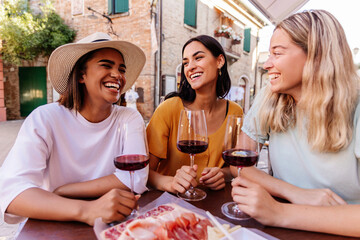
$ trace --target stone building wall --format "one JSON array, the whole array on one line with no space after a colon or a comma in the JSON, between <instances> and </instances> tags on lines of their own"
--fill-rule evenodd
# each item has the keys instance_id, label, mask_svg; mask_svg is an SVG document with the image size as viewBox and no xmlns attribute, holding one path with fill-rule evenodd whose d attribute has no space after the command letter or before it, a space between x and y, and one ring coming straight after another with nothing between
<instances>
[{"instance_id":1,"label":"stone building wall","mask_svg":"<svg viewBox=\"0 0 360 240\"><path fill-rule=\"evenodd\" d=\"M20 117L20 103L19 86L18 67L7 64L4 63L4 79L5 99L5 103L7 114L7 118L8 120L12 120L19 119Z\"/></svg>"}]
</instances>

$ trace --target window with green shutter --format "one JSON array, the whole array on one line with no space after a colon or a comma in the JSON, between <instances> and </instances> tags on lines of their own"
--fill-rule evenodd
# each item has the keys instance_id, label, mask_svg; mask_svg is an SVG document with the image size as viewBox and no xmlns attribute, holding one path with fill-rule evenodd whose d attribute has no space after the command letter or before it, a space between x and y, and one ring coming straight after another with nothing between
<instances>
[{"instance_id":1,"label":"window with green shutter","mask_svg":"<svg viewBox=\"0 0 360 240\"><path fill-rule=\"evenodd\" d=\"M251 28L248 28L244 30L244 40L243 49L244 51L249 53L251 49Z\"/></svg>"},{"instance_id":2,"label":"window with green shutter","mask_svg":"<svg viewBox=\"0 0 360 240\"><path fill-rule=\"evenodd\" d=\"M115 14L127 12L129 11L129 0L108 0L108 13L111 14Z\"/></svg>"},{"instance_id":3,"label":"window with green shutter","mask_svg":"<svg viewBox=\"0 0 360 240\"><path fill-rule=\"evenodd\" d=\"M188 25L196 28L196 24L197 16L196 17L197 11L197 0L185 0L184 9L184 23Z\"/></svg>"}]
</instances>

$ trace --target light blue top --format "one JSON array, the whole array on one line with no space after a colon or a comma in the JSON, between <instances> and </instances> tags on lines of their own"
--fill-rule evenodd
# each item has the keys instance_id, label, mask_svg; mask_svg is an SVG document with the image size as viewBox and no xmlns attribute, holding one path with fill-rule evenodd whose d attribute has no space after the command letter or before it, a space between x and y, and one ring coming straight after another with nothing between
<instances>
[{"instance_id":1,"label":"light blue top","mask_svg":"<svg viewBox=\"0 0 360 240\"><path fill-rule=\"evenodd\" d=\"M354 127L353 138L348 147L336 153L322 153L312 150L308 143L306 131L300 133L300 129L296 126L289 129L283 133L275 133L271 132L269 136L259 136L259 142L263 143L269 139L269 155L274 177L282 180L302 188L329 188L340 196L349 203L360 204L360 119L360 102L358 102L354 116ZM265 95L260 93L256 98L254 103L244 120L244 124L242 129L250 138L255 139L254 123L253 119L257 114L261 100L261 98Z\"/></svg>"}]
</instances>

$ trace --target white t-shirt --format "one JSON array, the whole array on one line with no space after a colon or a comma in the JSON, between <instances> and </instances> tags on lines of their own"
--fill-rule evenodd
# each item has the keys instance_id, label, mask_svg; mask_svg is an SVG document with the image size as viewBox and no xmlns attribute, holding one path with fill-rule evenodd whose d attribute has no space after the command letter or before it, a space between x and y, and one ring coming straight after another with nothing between
<instances>
[{"instance_id":1,"label":"white t-shirt","mask_svg":"<svg viewBox=\"0 0 360 240\"><path fill-rule=\"evenodd\" d=\"M10 203L15 197L26 189L36 187L51 191L65 184L90 180L109 175L114 173L122 183L130 188L130 181L129 172L116 169L114 165L114 155L116 150L121 147L127 153L144 153L144 122L141 116L136 110L113 105L111 115L100 123L92 123L86 120L81 114L55 103L51 103L37 108L28 116L22 125L14 145L0 169L0 208L6 222L11 223L19 222L24 219L13 215L4 213ZM148 167L134 172L134 189L138 194L147 190L146 186L148 175ZM128 122L129 138L123 142L122 129L123 124ZM116 139L121 139L117 142L119 146L115 145Z\"/></svg>"},{"instance_id":2,"label":"white t-shirt","mask_svg":"<svg viewBox=\"0 0 360 240\"><path fill-rule=\"evenodd\" d=\"M355 111L354 118L353 138L348 146L340 151L335 153L323 153L312 150L308 143L306 131L301 132L298 126L293 127L282 133L277 133L271 132L269 136L260 136L259 142L263 143L269 139L269 155L274 177L299 187L307 189L322 188L329 188L340 196L349 203L353 203L360 204L360 103L358 103ZM261 91L256 98L252 107L246 115L242 129L250 138L255 139L254 122L252 119L257 116L261 99L263 95Z\"/></svg>"}]
</instances>

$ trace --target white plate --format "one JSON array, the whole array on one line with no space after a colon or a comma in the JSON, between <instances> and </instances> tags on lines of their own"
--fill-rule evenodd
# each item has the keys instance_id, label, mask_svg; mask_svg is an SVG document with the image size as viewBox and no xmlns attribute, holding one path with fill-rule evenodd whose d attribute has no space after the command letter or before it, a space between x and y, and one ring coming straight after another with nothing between
<instances>
[{"instance_id":1,"label":"white plate","mask_svg":"<svg viewBox=\"0 0 360 240\"><path fill-rule=\"evenodd\" d=\"M267 234L256 229L250 230L246 228L242 227L237 230L231 233L231 236L236 240L264 240L269 239L273 240L278 239ZM228 238L224 237L220 239L223 240L228 240ZM261 235L258 234L253 231L259 232ZM264 236L261 236L262 235Z\"/></svg>"}]
</instances>

